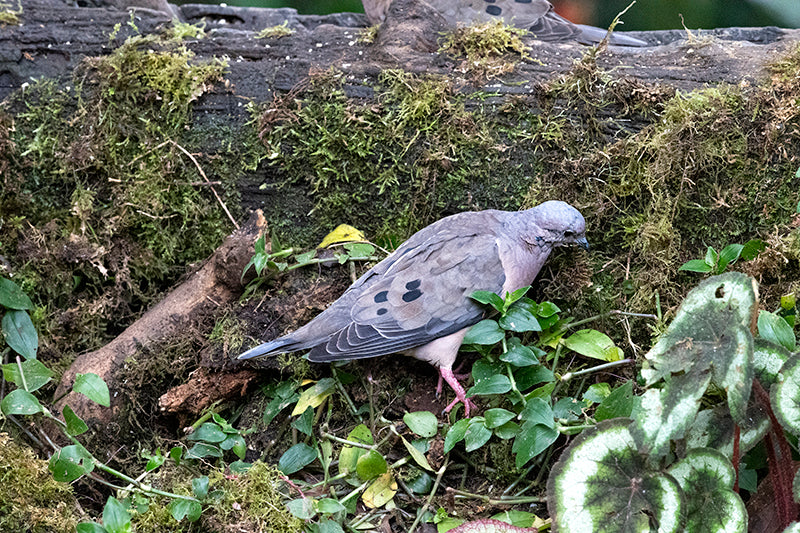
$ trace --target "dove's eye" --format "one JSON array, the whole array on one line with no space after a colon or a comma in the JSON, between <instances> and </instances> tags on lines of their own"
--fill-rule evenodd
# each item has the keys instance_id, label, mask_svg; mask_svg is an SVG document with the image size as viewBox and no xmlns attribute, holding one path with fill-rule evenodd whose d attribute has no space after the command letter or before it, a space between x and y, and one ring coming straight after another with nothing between
<instances>
[{"instance_id":1,"label":"dove's eye","mask_svg":"<svg viewBox=\"0 0 800 533\"><path fill-rule=\"evenodd\" d=\"M572 231L567 230L564 234L565 237L574 237L575 235L576 234Z\"/></svg>"}]
</instances>

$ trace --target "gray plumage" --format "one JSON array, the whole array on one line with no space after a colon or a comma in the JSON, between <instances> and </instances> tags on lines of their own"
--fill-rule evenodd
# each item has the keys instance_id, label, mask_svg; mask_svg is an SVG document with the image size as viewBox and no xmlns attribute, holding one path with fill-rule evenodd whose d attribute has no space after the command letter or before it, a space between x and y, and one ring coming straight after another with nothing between
<instances>
[{"instance_id":1,"label":"gray plumage","mask_svg":"<svg viewBox=\"0 0 800 533\"><path fill-rule=\"evenodd\" d=\"M343 295L309 323L293 332L256 347L238 357L242 359L310 349L308 357L313 363L371 357L401 352L429 362L439 368L441 375L456 392L456 401L464 401L468 414L469 404L462 388L453 375L452 368L459 347L468 329L484 317L486 310L468 297L476 290L487 290L502 294L530 284L538 273L553 248L567 244L578 244L588 248L583 217L575 208L561 201L549 201L526 211L510 212L491 210L461 213L444 218L417 232L386 258L362 275Z\"/></svg>"},{"instance_id":2,"label":"gray plumage","mask_svg":"<svg viewBox=\"0 0 800 533\"><path fill-rule=\"evenodd\" d=\"M507 24L530 31L535 38L544 41L556 41L575 40L584 44L597 44L606 36L606 30L590 26L575 24L557 14L548 0L425 0L429 5L440 14L447 23L454 27L459 24L466 25L478 22L502 20ZM368 20L373 24L378 24L384 20L392 0L362 0ZM614 32L609 40L610 44L626 46L647 46L646 42Z\"/></svg>"}]
</instances>

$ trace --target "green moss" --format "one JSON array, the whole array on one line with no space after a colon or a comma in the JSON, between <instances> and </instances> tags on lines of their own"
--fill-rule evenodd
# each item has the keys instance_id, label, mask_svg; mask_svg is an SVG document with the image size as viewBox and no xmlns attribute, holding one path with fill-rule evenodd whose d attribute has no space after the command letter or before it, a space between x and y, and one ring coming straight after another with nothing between
<instances>
[{"instance_id":1,"label":"green moss","mask_svg":"<svg viewBox=\"0 0 800 533\"><path fill-rule=\"evenodd\" d=\"M447 78L415 75L389 69L381 74L375 101L363 102L347 97L341 76L332 71L316 76L302 94L281 96L259 112L260 135L268 149L273 167L280 168L279 189L282 201L269 216L272 228L282 233L290 223L295 236L301 222L288 216L289 212L297 213L297 206L291 202L293 188L312 192L314 228L333 227L344 221L358 227L373 228L378 235L405 235L430 222L442 212L462 210L470 206L470 193L474 201L482 202L495 188L525 187L491 176L498 157L496 142L487 122L465 109L466 97L454 93ZM299 241L308 245L320 235L301 235Z\"/></svg>"},{"instance_id":2,"label":"green moss","mask_svg":"<svg viewBox=\"0 0 800 533\"><path fill-rule=\"evenodd\" d=\"M143 513L134 515L132 520L138 533L205 531L222 531L234 524L237 528L247 531L289 532L294 533L302 529L304 523L290 514L284 505L285 496L277 489L282 483L279 470L257 460L245 474L231 475L219 470L209 471L210 491L219 496L205 505L200 520L193 524L186 521L179 523L173 519L166 505L154 503ZM191 476L185 471L165 466L157 475L155 486L179 494L191 494Z\"/></svg>"},{"instance_id":3,"label":"green moss","mask_svg":"<svg viewBox=\"0 0 800 533\"><path fill-rule=\"evenodd\" d=\"M13 258L16 276L26 290L50 310L50 319L43 325L45 336L67 337L76 352L101 345L110 316L123 325L182 272L172 265L184 265L208 256L228 232L230 226L220 202L227 200L236 211L235 167L252 164L253 157L218 158L208 161L195 155L205 134L196 131L190 119L192 104L222 78L226 63L220 60L198 61L179 41L186 36L200 37L199 32L175 25L164 37L132 37L108 56L85 59L75 73L72 87L59 87L54 81L39 81L9 97L8 108L16 113L13 128L0 128L0 144L9 130L6 143L14 146L13 155L0 157L5 188L0 193L0 224L12 229L0 243L0 255ZM241 156L242 147L228 138L230 154ZM226 155L226 147L221 145L217 154Z\"/></svg>"},{"instance_id":4,"label":"green moss","mask_svg":"<svg viewBox=\"0 0 800 533\"><path fill-rule=\"evenodd\" d=\"M18 5L17 9L15 9L8 3L4 2L0 2L0 28L7 26L20 25L21 21L20 17L23 12L21 1Z\"/></svg>"},{"instance_id":5,"label":"green moss","mask_svg":"<svg viewBox=\"0 0 800 533\"><path fill-rule=\"evenodd\" d=\"M466 70L472 73L478 78L491 78L512 72L520 59L530 59L530 47L524 44L522 38L530 32L526 30L507 25L501 20L497 20L458 28L445 35L439 52L455 57L465 57L464 65Z\"/></svg>"},{"instance_id":6,"label":"green moss","mask_svg":"<svg viewBox=\"0 0 800 533\"><path fill-rule=\"evenodd\" d=\"M78 520L75 515L76 505L71 486L54 480L48 469L47 462L37 458L30 449L19 445L4 433L0 433L0 531L25 531L31 533L73 533Z\"/></svg>"},{"instance_id":7,"label":"green moss","mask_svg":"<svg viewBox=\"0 0 800 533\"><path fill-rule=\"evenodd\" d=\"M245 339L246 326L242 321L230 312L226 312L217 319L211 332L208 337L209 342L220 346L224 355L228 357L232 357L241 353L241 349Z\"/></svg>"},{"instance_id":8,"label":"green moss","mask_svg":"<svg viewBox=\"0 0 800 533\"><path fill-rule=\"evenodd\" d=\"M263 39L268 38L273 39L277 39L285 36L289 36L295 33L294 29L288 27L288 20L282 24L265 28L259 31L254 37L256 39Z\"/></svg>"}]
</instances>

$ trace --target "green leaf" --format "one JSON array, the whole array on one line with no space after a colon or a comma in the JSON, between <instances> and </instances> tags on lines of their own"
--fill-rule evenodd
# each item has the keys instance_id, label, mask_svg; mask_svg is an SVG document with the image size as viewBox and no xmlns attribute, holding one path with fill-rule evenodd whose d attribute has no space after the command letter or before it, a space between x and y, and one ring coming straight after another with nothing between
<instances>
[{"instance_id":1,"label":"green leaf","mask_svg":"<svg viewBox=\"0 0 800 533\"><path fill-rule=\"evenodd\" d=\"M356 473L361 480L370 480L388 471L388 466L384 457L377 450L365 450L365 453L358 458L356 468Z\"/></svg>"},{"instance_id":2,"label":"green leaf","mask_svg":"<svg viewBox=\"0 0 800 533\"><path fill-rule=\"evenodd\" d=\"M199 441L216 444L225 440L227 436L217 424L210 422L206 422L193 432L186 437L188 441Z\"/></svg>"},{"instance_id":3,"label":"green leaf","mask_svg":"<svg viewBox=\"0 0 800 533\"><path fill-rule=\"evenodd\" d=\"M740 255L740 259L747 261L754 259L766 248L766 244L762 240L754 239L749 241L744 245Z\"/></svg>"},{"instance_id":4,"label":"green leaf","mask_svg":"<svg viewBox=\"0 0 800 533\"><path fill-rule=\"evenodd\" d=\"M541 383L550 383L555 380L555 376L551 370L542 365L533 365L515 370L513 374L516 381L517 386L520 391L525 391L532 387Z\"/></svg>"},{"instance_id":5,"label":"green leaf","mask_svg":"<svg viewBox=\"0 0 800 533\"><path fill-rule=\"evenodd\" d=\"M411 443L401 436L401 440L414 461L420 466L425 469L430 471L434 470L429 463L426 458L424 454Z\"/></svg>"},{"instance_id":6,"label":"green leaf","mask_svg":"<svg viewBox=\"0 0 800 533\"><path fill-rule=\"evenodd\" d=\"M229 435L220 445L221 450L232 450L240 459L244 459L246 452L246 443L241 435L235 434L237 435Z\"/></svg>"},{"instance_id":7,"label":"green leaf","mask_svg":"<svg viewBox=\"0 0 800 533\"><path fill-rule=\"evenodd\" d=\"M339 474L356 472L357 463L359 458L367 452L366 449L349 445L345 445L340 452L339 461ZM363 424L358 424L350 433L347 438L348 441L356 442L367 445L372 445L374 441L373 437L368 427Z\"/></svg>"},{"instance_id":8,"label":"green leaf","mask_svg":"<svg viewBox=\"0 0 800 533\"><path fill-rule=\"evenodd\" d=\"M146 454L148 453L143 453L144 457L148 459L148 461L145 467L145 471L148 472L152 471L161 466L166 461L166 457L162 453L160 448L156 449L156 453L152 455Z\"/></svg>"},{"instance_id":9,"label":"green leaf","mask_svg":"<svg viewBox=\"0 0 800 533\"><path fill-rule=\"evenodd\" d=\"M319 513L326 514L333 514L345 511L348 509L337 500L332 498L322 498L317 503L317 509Z\"/></svg>"},{"instance_id":10,"label":"green leaf","mask_svg":"<svg viewBox=\"0 0 800 533\"><path fill-rule=\"evenodd\" d=\"M496 428L503 425L516 417L516 414L505 409L499 408L493 408L488 410L484 413L485 421L485 425L489 428Z\"/></svg>"},{"instance_id":11,"label":"green leaf","mask_svg":"<svg viewBox=\"0 0 800 533\"><path fill-rule=\"evenodd\" d=\"M611 392L611 388L608 383L602 382L604 383L597 383L592 385L584 392L583 397L584 400L594 403L600 403L608 397Z\"/></svg>"},{"instance_id":12,"label":"green leaf","mask_svg":"<svg viewBox=\"0 0 800 533\"><path fill-rule=\"evenodd\" d=\"M7 394L0 404L0 410L6 415L32 415L43 411L43 408L36 397L22 389L17 389Z\"/></svg>"},{"instance_id":13,"label":"green leaf","mask_svg":"<svg viewBox=\"0 0 800 533\"><path fill-rule=\"evenodd\" d=\"M530 460L538 455L549 447L559 437L559 432L555 429L547 425L529 422L523 423L523 425L512 446L512 451L515 455L516 468L520 469Z\"/></svg>"},{"instance_id":14,"label":"green leaf","mask_svg":"<svg viewBox=\"0 0 800 533\"><path fill-rule=\"evenodd\" d=\"M500 318L499 323L500 327L506 330L518 332L541 331L542 329L539 323L533 313L523 305L515 304Z\"/></svg>"},{"instance_id":15,"label":"green leaf","mask_svg":"<svg viewBox=\"0 0 800 533\"><path fill-rule=\"evenodd\" d=\"M763 338L774 343L784 346L788 351L794 351L796 346L796 339L792 327L781 317L775 314L762 310L759 314L757 323L759 335Z\"/></svg>"},{"instance_id":16,"label":"green leaf","mask_svg":"<svg viewBox=\"0 0 800 533\"><path fill-rule=\"evenodd\" d=\"M73 386L74 391L82 394L99 405L106 407L110 407L110 397L109 390L105 382L98 375L93 373L82 374L78 373Z\"/></svg>"},{"instance_id":17,"label":"green leaf","mask_svg":"<svg viewBox=\"0 0 800 533\"><path fill-rule=\"evenodd\" d=\"M483 417L475 417L470 420L464 439L466 450L468 453L480 448L492 437L492 431L485 426Z\"/></svg>"},{"instance_id":18,"label":"green leaf","mask_svg":"<svg viewBox=\"0 0 800 533\"><path fill-rule=\"evenodd\" d=\"M525 407L519 416L520 420L532 424L539 424L544 425L550 428L555 428L554 414L552 409L548 402L541 398L533 398L527 402Z\"/></svg>"},{"instance_id":19,"label":"green leaf","mask_svg":"<svg viewBox=\"0 0 800 533\"><path fill-rule=\"evenodd\" d=\"M283 474L288 475L297 472L317 459L317 451L304 443L298 443L290 448L283 454L279 460L278 467Z\"/></svg>"},{"instance_id":20,"label":"green leaf","mask_svg":"<svg viewBox=\"0 0 800 533\"><path fill-rule=\"evenodd\" d=\"M503 299L498 295L493 292L487 291L474 291L470 296L470 298L480 303L491 306L499 312L503 310L504 303Z\"/></svg>"},{"instance_id":21,"label":"green leaf","mask_svg":"<svg viewBox=\"0 0 800 533\"><path fill-rule=\"evenodd\" d=\"M323 401L335 391L335 380L332 378L323 378L302 392L298 401L291 415L296 416L304 413L309 406L315 408L322 404Z\"/></svg>"},{"instance_id":22,"label":"green leaf","mask_svg":"<svg viewBox=\"0 0 800 533\"><path fill-rule=\"evenodd\" d=\"M433 413L426 411L419 411L421 412L406 413L403 418L405 424L416 434L424 438L432 437L436 435L438 430L438 421L436 417Z\"/></svg>"},{"instance_id":23,"label":"green leaf","mask_svg":"<svg viewBox=\"0 0 800 533\"><path fill-rule=\"evenodd\" d=\"M717 265L717 273L721 273L724 272L728 265L738 260L743 250L744 246L739 244L729 244L720 252L719 261Z\"/></svg>"},{"instance_id":24,"label":"green leaf","mask_svg":"<svg viewBox=\"0 0 800 533\"><path fill-rule=\"evenodd\" d=\"M800 355L791 357L783 366L778 376L778 381L770 390L772 407L775 415L782 426L795 435L800 435Z\"/></svg>"},{"instance_id":25,"label":"green leaf","mask_svg":"<svg viewBox=\"0 0 800 533\"><path fill-rule=\"evenodd\" d=\"M597 407L594 418L597 422L613 418L630 418L635 402L633 391L633 381L631 380L613 390Z\"/></svg>"},{"instance_id":26,"label":"green leaf","mask_svg":"<svg viewBox=\"0 0 800 533\"><path fill-rule=\"evenodd\" d=\"M470 388L467 393L467 397L485 395L503 394L511 390L511 383L507 376L499 374L496 374L489 377L482 379L476 381L474 386Z\"/></svg>"},{"instance_id":27,"label":"green leaf","mask_svg":"<svg viewBox=\"0 0 800 533\"><path fill-rule=\"evenodd\" d=\"M505 336L505 332L498 324L495 320L489 319L485 319L472 326L465 336L463 344L492 345L501 341Z\"/></svg>"},{"instance_id":28,"label":"green leaf","mask_svg":"<svg viewBox=\"0 0 800 533\"><path fill-rule=\"evenodd\" d=\"M268 404L264 411L262 418L264 425L268 426L275 417L286 407L298 401L299 395L296 391L297 383L293 381L286 381L279 384L274 391L274 397Z\"/></svg>"},{"instance_id":29,"label":"green leaf","mask_svg":"<svg viewBox=\"0 0 800 533\"><path fill-rule=\"evenodd\" d=\"M186 454L186 459L199 459L209 457L220 458L223 454L219 447L212 444L201 442L196 442Z\"/></svg>"},{"instance_id":30,"label":"green leaf","mask_svg":"<svg viewBox=\"0 0 800 533\"><path fill-rule=\"evenodd\" d=\"M1 323L3 335L7 344L16 352L27 359L35 359L38 346L38 335L34 326L27 312L20 310L9 310L4 315Z\"/></svg>"},{"instance_id":31,"label":"green leaf","mask_svg":"<svg viewBox=\"0 0 800 533\"><path fill-rule=\"evenodd\" d=\"M100 525L96 523L90 522L84 522L76 525L76 533L109 533L106 529Z\"/></svg>"},{"instance_id":32,"label":"green leaf","mask_svg":"<svg viewBox=\"0 0 800 533\"><path fill-rule=\"evenodd\" d=\"M449 429L445 437L444 450L443 448L444 453L449 453L457 443L464 439L470 423L470 419L460 419Z\"/></svg>"},{"instance_id":33,"label":"green leaf","mask_svg":"<svg viewBox=\"0 0 800 533\"><path fill-rule=\"evenodd\" d=\"M314 421L314 410L310 405L300 416L300 417L292 422L291 426L307 436L312 436Z\"/></svg>"},{"instance_id":34,"label":"green leaf","mask_svg":"<svg viewBox=\"0 0 800 533\"><path fill-rule=\"evenodd\" d=\"M706 409L699 411L687 433L685 441L687 449L704 448L713 448L723 453L726 457L731 458L733 454L734 436L738 429L739 441L739 451L740 457L763 440L770 427L769 419L761 406L751 403L748 407L745 417L740 425L735 425L725 404L720 404L710 409Z\"/></svg>"},{"instance_id":35,"label":"green leaf","mask_svg":"<svg viewBox=\"0 0 800 533\"><path fill-rule=\"evenodd\" d=\"M737 423L743 419L749 398L753 376L753 341L749 328L753 311L756 305L755 280L739 272L730 272L704 280L688 294L669 327L656 344L645 356L647 363L641 370L648 386L663 379L666 383L661 392L651 389L642 398L641 409L634 415L636 422L631 429L640 447L657 457L667 452L671 438L681 438L699 409L700 399L710 383L727 392L728 407Z\"/></svg>"},{"instance_id":36,"label":"green leaf","mask_svg":"<svg viewBox=\"0 0 800 533\"><path fill-rule=\"evenodd\" d=\"M629 419L616 419L603 422L576 437L551 470L547 484L548 506L553 525L561 533L580 533L600 531L651 531L656 523L659 533L683 532L683 494L675 478L648 467L645 456L640 453L628 429ZM609 517L613 517L613 528L609 529Z\"/></svg>"},{"instance_id":37,"label":"green leaf","mask_svg":"<svg viewBox=\"0 0 800 533\"><path fill-rule=\"evenodd\" d=\"M681 271L686 271L702 273L707 273L712 271L713 267L702 260L690 260L682 265L678 270Z\"/></svg>"},{"instance_id":38,"label":"green leaf","mask_svg":"<svg viewBox=\"0 0 800 533\"><path fill-rule=\"evenodd\" d=\"M71 445L62 448L51 457L49 461L49 469L56 481L69 483L94 470L95 464L94 459L88 451L81 445Z\"/></svg>"},{"instance_id":39,"label":"green leaf","mask_svg":"<svg viewBox=\"0 0 800 533\"><path fill-rule=\"evenodd\" d=\"M66 425L66 433L72 436L78 436L88 431L88 426L81 418L76 415L70 406L65 404L62 412Z\"/></svg>"},{"instance_id":40,"label":"green leaf","mask_svg":"<svg viewBox=\"0 0 800 533\"><path fill-rule=\"evenodd\" d=\"M33 304L29 298L16 283L9 279L0 276L0 305L9 309L22 310L28 310L33 308Z\"/></svg>"},{"instance_id":41,"label":"green leaf","mask_svg":"<svg viewBox=\"0 0 800 533\"><path fill-rule=\"evenodd\" d=\"M36 359L27 359L19 364L13 363L2 365L3 375L4 379L15 384L20 388L24 388L29 392L34 392L49 382L54 375L46 366ZM23 383L23 375L24 377L24 386ZM20 366L22 370L20 374Z\"/></svg>"},{"instance_id":42,"label":"green leaf","mask_svg":"<svg viewBox=\"0 0 800 533\"><path fill-rule=\"evenodd\" d=\"M368 258L375 253L375 247L368 243L347 243L342 246L348 251L351 258Z\"/></svg>"},{"instance_id":43,"label":"green leaf","mask_svg":"<svg viewBox=\"0 0 800 533\"><path fill-rule=\"evenodd\" d=\"M316 255L316 250L310 250L310 251L300 254L295 255L295 261L300 264L305 264L314 259Z\"/></svg>"},{"instance_id":44,"label":"green leaf","mask_svg":"<svg viewBox=\"0 0 800 533\"><path fill-rule=\"evenodd\" d=\"M536 316L540 318L549 318L554 316L561 311L559 307L555 304L548 301L540 303L536 311Z\"/></svg>"},{"instance_id":45,"label":"green leaf","mask_svg":"<svg viewBox=\"0 0 800 533\"><path fill-rule=\"evenodd\" d=\"M493 430L494 435L501 439L506 440L510 439L518 435L520 431L520 425L513 421L509 421Z\"/></svg>"},{"instance_id":46,"label":"green leaf","mask_svg":"<svg viewBox=\"0 0 800 533\"><path fill-rule=\"evenodd\" d=\"M514 303L518 301L529 291L531 287L530 285L522 287L510 293L507 293L504 300L504 308L507 309L511 307Z\"/></svg>"},{"instance_id":47,"label":"green leaf","mask_svg":"<svg viewBox=\"0 0 800 533\"><path fill-rule=\"evenodd\" d=\"M104 507L103 514L103 524L108 533L130 533L132 529L131 520L130 516L125 506L111 495L108 499Z\"/></svg>"},{"instance_id":48,"label":"green leaf","mask_svg":"<svg viewBox=\"0 0 800 533\"><path fill-rule=\"evenodd\" d=\"M690 450L686 457L669 468L669 472L678 482L685 493L686 517L685 531L722 531L734 533L747 533L748 514L739 495L732 490L735 479L735 472L729 460L717 450L701 449Z\"/></svg>"},{"instance_id":49,"label":"green leaf","mask_svg":"<svg viewBox=\"0 0 800 533\"><path fill-rule=\"evenodd\" d=\"M191 522L197 521L202 513L202 507L200 503L196 501L181 498L177 498L170 502L168 508L173 518L179 522L186 518Z\"/></svg>"},{"instance_id":50,"label":"green leaf","mask_svg":"<svg viewBox=\"0 0 800 533\"><path fill-rule=\"evenodd\" d=\"M562 341L567 348L585 356L610 362L621 360L624 355L621 349L615 346L614 342L605 334L593 329L584 329L576 332Z\"/></svg>"},{"instance_id":51,"label":"green leaf","mask_svg":"<svg viewBox=\"0 0 800 533\"><path fill-rule=\"evenodd\" d=\"M291 500L286 505L287 508L292 515L302 520L311 520L316 514L314 502L311 498L301 498L299 499Z\"/></svg>"},{"instance_id":52,"label":"green leaf","mask_svg":"<svg viewBox=\"0 0 800 533\"><path fill-rule=\"evenodd\" d=\"M791 354L786 348L780 345L763 338L758 338L754 340L754 350L753 359L755 375L767 389L777 381L778 374L781 368L789 358Z\"/></svg>"},{"instance_id":53,"label":"green leaf","mask_svg":"<svg viewBox=\"0 0 800 533\"><path fill-rule=\"evenodd\" d=\"M523 367L541 364L538 357L545 353L541 350L534 347L532 348L518 343L512 345L507 352L501 354L500 359L502 361L507 362L517 367Z\"/></svg>"},{"instance_id":54,"label":"green leaf","mask_svg":"<svg viewBox=\"0 0 800 533\"><path fill-rule=\"evenodd\" d=\"M192 485L193 493L195 497L201 500L206 498L208 494L209 482L208 476L203 476L196 478L192 479Z\"/></svg>"},{"instance_id":55,"label":"green leaf","mask_svg":"<svg viewBox=\"0 0 800 533\"><path fill-rule=\"evenodd\" d=\"M175 465L180 465L181 460L183 456L183 448L179 446L174 446L176 447L171 448L169 454L170 458L177 464Z\"/></svg>"},{"instance_id":56,"label":"green leaf","mask_svg":"<svg viewBox=\"0 0 800 533\"><path fill-rule=\"evenodd\" d=\"M706 264L713 267L716 265L719 259L719 255L714 248L709 246L704 260Z\"/></svg>"}]
</instances>

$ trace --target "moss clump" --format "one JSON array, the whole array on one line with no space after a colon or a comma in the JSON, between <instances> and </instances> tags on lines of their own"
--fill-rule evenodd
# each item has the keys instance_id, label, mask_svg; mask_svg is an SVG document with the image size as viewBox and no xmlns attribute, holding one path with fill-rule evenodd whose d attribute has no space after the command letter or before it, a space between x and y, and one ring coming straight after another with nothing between
<instances>
[{"instance_id":1,"label":"moss clump","mask_svg":"<svg viewBox=\"0 0 800 533\"><path fill-rule=\"evenodd\" d=\"M0 2L0 28L7 26L21 25L20 15L24 12L20 1L16 10L9 4L5 2Z\"/></svg>"},{"instance_id":2,"label":"moss clump","mask_svg":"<svg viewBox=\"0 0 800 533\"><path fill-rule=\"evenodd\" d=\"M493 78L513 71L519 59L530 59L530 48L521 39L530 32L526 30L507 25L501 20L497 20L458 28L452 32L446 34L439 52L455 57L465 57L463 69L472 73L476 79Z\"/></svg>"},{"instance_id":3,"label":"moss clump","mask_svg":"<svg viewBox=\"0 0 800 533\"><path fill-rule=\"evenodd\" d=\"M173 29L167 38L133 36L108 56L85 59L75 72L72 86L60 87L53 81L37 82L9 97L8 108L16 114L13 128L3 127L0 138L16 147L12 154L0 156L4 185L0 195L0 226L7 228L0 246L0 255L11 258L18 283L48 310L43 338L60 337L77 352L103 344L109 317L122 326L182 272L172 265L183 265L207 256L228 232L229 224L212 187L226 200L235 199L235 172L229 172L232 162L243 164L241 159L199 161L194 155L204 134L192 130L191 105L221 79L226 66L222 60L197 61L177 38L199 33ZM239 148L228 148L234 155Z\"/></svg>"},{"instance_id":4,"label":"moss clump","mask_svg":"<svg viewBox=\"0 0 800 533\"><path fill-rule=\"evenodd\" d=\"M317 74L301 93L283 95L258 112L260 135L268 149L273 167L279 168L281 174L276 189L281 191L281 202L276 204L270 220L272 229L283 230L290 224L296 239L303 220L297 218L297 205L290 205L293 188L312 192L315 227L334 227L342 222L376 229L379 235L406 234L432 221L433 216L470 208L501 187L510 205L516 206L520 198L514 196L526 186L491 173L500 157L496 141L487 122L465 109L465 97L454 93L449 81L443 77L419 76L388 69L381 74L376 99L365 103L347 97L343 77L332 71ZM307 245L319 236L303 235L300 240Z\"/></svg>"},{"instance_id":5,"label":"moss clump","mask_svg":"<svg viewBox=\"0 0 800 533\"><path fill-rule=\"evenodd\" d=\"M273 466L257 461L245 474L231 475L221 470L213 470L208 474L210 491L217 495L213 502L207 503L198 522L190 523L185 520L180 523L174 521L166 505L152 504L145 512L133 514L132 521L138 533L172 532L237 530L257 532L294 533L302 530L303 522L289 513L284 504L286 497L277 489L281 483L280 472ZM154 486L179 494L191 494L191 477L188 472L165 465L156 476Z\"/></svg>"},{"instance_id":6,"label":"moss clump","mask_svg":"<svg viewBox=\"0 0 800 533\"><path fill-rule=\"evenodd\" d=\"M255 39L277 39L286 36L294 35L295 30L288 27L288 21L286 21L282 24L269 27L263 29L254 36Z\"/></svg>"},{"instance_id":7,"label":"moss clump","mask_svg":"<svg viewBox=\"0 0 800 533\"><path fill-rule=\"evenodd\" d=\"M31 450L17 444L5 433L0 433L0 531L25 531L31 533L71 533L75 531L77 520L75 515L76 505L70 484L55 481L49 471L47 462L37 458Z\"/></svg>"}]
</instances>

